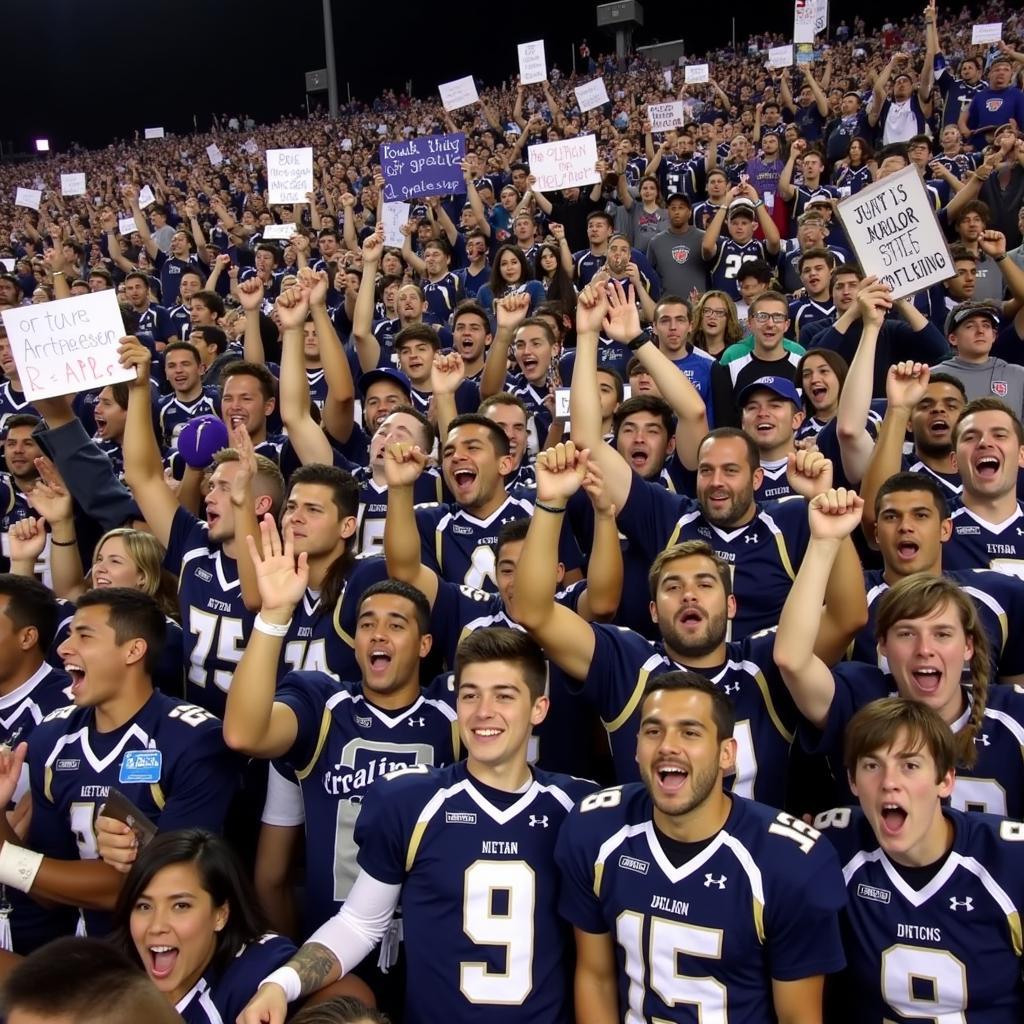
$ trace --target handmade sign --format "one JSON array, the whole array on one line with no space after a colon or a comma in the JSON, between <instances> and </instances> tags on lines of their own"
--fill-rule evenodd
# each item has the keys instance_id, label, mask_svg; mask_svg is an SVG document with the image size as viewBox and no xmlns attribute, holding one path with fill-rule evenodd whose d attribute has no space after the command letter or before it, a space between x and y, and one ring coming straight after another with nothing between
<instances>
[{"instance_id":1,"label":"handmade sign","mask_svg":"<svg viewBox=\"0 0 1024 1024\"><path fill-rule=\"evenodd\" d=\"M401 141L382 143L379 148L381 169L385 182L383 200L390 202L435 195L465 194L466 189L461 167L466 151L466 142L464 133L416 137Z\"/></svg>"}]
</instances>

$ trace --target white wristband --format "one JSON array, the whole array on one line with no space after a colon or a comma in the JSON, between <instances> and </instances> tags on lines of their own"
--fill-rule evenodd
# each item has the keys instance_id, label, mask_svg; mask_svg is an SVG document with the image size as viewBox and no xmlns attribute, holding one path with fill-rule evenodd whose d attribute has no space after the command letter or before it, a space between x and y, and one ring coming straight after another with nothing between
<instances>
[{"instance_id":1,"label":"white wristband","mask_svg":"<svg viewBox=\"0 0 1024 1024\"><path fill-rule=\"evenodd\" d=\"M283 990L288 1003L294 1002L300 998L302 994L301 980L297 972L289 966L282 966L266 977L260 984L260 988L269 984L275 984Z\"/></svg>"},{"instance_id":2,"label":"white wristband","mask_svg":"<svg viewBox=\"0 0 1024 1024\"><path fill-rule=\"evenodd\" d=\"M0 851L0 882L24 893L29 893L44 858L41 854L5 841Z\"/></svg>"},{"instance_id":3,"label":"white wristband","mask_svg":"<svg viewBox=\"0 0 1024 1024\"><path fill-rule=\"evenodd\" d=\"M283 638L287 635L291 626L291 619L285 624L270 623L263 619L262 614L257 614L255 618L253 627L255 631L274 637Z\"/></svg>"}]
</instances>

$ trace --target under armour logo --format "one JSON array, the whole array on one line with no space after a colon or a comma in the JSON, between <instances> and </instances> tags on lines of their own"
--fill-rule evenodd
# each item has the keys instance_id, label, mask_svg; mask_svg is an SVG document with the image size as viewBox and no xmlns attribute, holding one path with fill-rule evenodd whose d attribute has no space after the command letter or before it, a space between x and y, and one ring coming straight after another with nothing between
<instances>
[{"instance_id":1,"label":"under armour logo","mask_svg":"<svg viewBox=\"0 0 1024 1024\"><path fill-rule=\"evenodd\" d=\"M963 900L959 900L952 896L949 901L950 909L953 911L963 908L969 912L973 911L973 898L968 897Z\"/></svg>"},{"instance_id":2,"label":"under armour logo","mask_svg":"<svg viewBox=\"0 0 1024 1024\"><path fill-rule=\"evenodd\" d=\"M547 815L540 816L530 815L529 818L529 827L541 827L545 829L548 828L549 823L549 819Z\"/></svg>"},{"instance_id":3,"label":"under armour logo","mask_svg":"<svg viewBox=\"0 0 1024 1024\"><path fill-rule=\"evenodd\" d=\"M758 533L753 533L745 536L744 540L746 544L753 543L758 543Z\"/></svg>"},{"instance_id":4,"label":"under armour logo","mask_svg":"<svg viewBox=\"0 0 1024 1024\"><path fill-rule=\"evenodd\" d=\"M1024 528L1018 527L1016 529L1018 536L1024 536Z\"/></svg>"},{"instance_id":5,"label":"under armour logo","mask_svg":"<svg viewBox=\"0 0 1024 1024\"><path fill-rule=\"evenodd\" d=\"M981 735L975 737L975 744L980 743L984 746L987 747L991 745L991 742L987 734L983 733Z\"/></svg>"},{"instance_id":6,"label":"under armour logo","mask_svg":"<svg viewBox=\"0 0 1024 1024\"><path fill-rule=\"evenodd\" d=\"M739 681L734 683L726 683L723 687L724 692L728 695L739 691L740 687Z\"/></svg>"},{"instance_id":7,"label":"under armour logo","mask_svg":"<svg viewBox=\"0 0 1024 1024\"><path fill-rule=\"evenodd\" d=\"M723 875L716 878L712 873L705 873L705 879L704 886L709 888L713 885L719 889L724 890L726 886L727 876Z\"/></svg>"},{"instance_id":8,"label":"under armour logo","mask_svg":"<svg viewBox=\"0 0 1024 1024\"><path fill-rule=\"evenodd\" d=\"M425 717L419 717L417 718L408 718L408 724L412 727L425 727Z\"/></svg>"}]
</instances>

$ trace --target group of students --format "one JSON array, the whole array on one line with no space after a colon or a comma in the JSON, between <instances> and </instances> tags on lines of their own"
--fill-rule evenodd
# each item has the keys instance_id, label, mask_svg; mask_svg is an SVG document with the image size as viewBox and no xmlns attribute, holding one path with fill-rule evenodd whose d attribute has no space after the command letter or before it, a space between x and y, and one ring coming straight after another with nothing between
<instances>
[{"instance_id":1,"label":"group of students","mask_svg":"<svg viewBox=\"0 0 1024 1024\"><path fill-rule=\"evenodd\" d=\"M123 1018L264 1024L328 1022L509 1020L514 1021L1019 1021L1023 1008L1020 848L1024 838L1024 518L1019 479L1024 462L1024 210L1024 147L1016 114L983 119L995 92L1012 107L1021 57L1007 44L948 70L932 7L918 28L925 62L918 82L898 57L878 69L863 119L856 84L834 98L806 66L802 93L783 75L776 96L743 63L717 76L706 104L683 92L696 124L657 143L626 92L606 111L577 117L559 83L485 98L463 168L466 194L414 203L401 249L388 247L375 215L381 187L363 121L346 148L326 141L308 213L269 209L251 151L222 139L235 166L214 179L155 160L102 180L95 211L60 201L19 225L16 273L0 276L0 307L116 287L126 328L117 357L135 378L94 392L28 402L6 332L0 330L3 548L0 600L0 911L4 1012L12 1024L83 1019L107 1006L100 980L124 995ZM906 300L861 271L843 240L834 200L912 164L927 178L957 276ZM523 146L589 129L601 136L601 182L555 196L535 191ZM929 162L933 67L939 94L945 162ZM833 78L860 68L856 41L835 48ZM295 221L290 241L264 240L267 224ZM137 235L118 236L117 213L134 215ZM139 186L150 179L160 201L143 209Z\"/></svg>"}]
</instances>

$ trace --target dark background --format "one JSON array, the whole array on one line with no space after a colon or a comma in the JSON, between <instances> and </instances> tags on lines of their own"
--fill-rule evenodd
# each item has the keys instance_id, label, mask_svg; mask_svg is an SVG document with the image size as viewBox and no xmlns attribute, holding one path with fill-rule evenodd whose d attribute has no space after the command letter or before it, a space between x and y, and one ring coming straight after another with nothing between
<instances>
[{"instance_id":1,"label":"dark background","mask_svg":"<svg viewBox=\"0 0 1024 1024\"><path fill-rule=\"evenodd\" d=\"M6 95L0 122L0 140L5 154L33 149L35 137L48 137L53 150L65 149L74 141L94 148L148 126L162 125L170 131L191 131L195 114L200 129L210 128L212 112L250 113L260 122L305 109L304 71L324 67L321 0L4 0L0 36L3 41ZM571 71L571 46L586 37L593 53L614 49L614 40L596 29L595 3L578 0L518 0L456 3L383 0L371 4L334 0L333 13L340 102L345 103L347 82L354 97L367 100L386 88L402 89L411 77L414 96L436 95L436 84L472 73L490 83L517 71L515 43L545 38L548 65ZM741 47L750 33L792 30L792 2L714 4L690 0L646 0L645 25L634 34L634 46L683 38L690 53L730 44L734 16L737 42ZM838 0L831 5L830 27L859 13L872 28L885 16L918 15L925 1ZM326 92L310 100L326 103Z\"/></svg>"}]
</instances>

